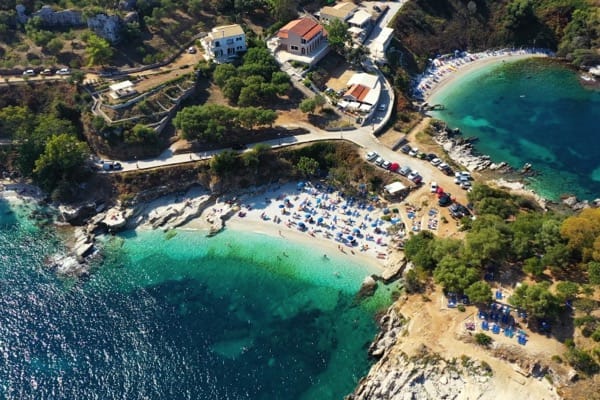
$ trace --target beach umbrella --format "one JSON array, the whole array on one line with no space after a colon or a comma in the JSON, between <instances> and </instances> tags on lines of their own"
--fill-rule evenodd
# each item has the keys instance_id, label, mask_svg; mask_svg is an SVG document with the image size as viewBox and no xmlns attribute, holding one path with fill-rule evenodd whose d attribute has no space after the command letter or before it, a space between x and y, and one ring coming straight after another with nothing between
<instances>
[{"instance_id":1,"label":"beach umbrella","mask_svg":"<svg viewBox=\"0 0 600 400\"><path fill-rule=\"evenodd\" d=\"M383 210L383 214L386 215L390 213L390 212L389 208L384 208Z\"/></svg>"},{"instance_id":2,"label":"beach umbrella","mask_svg":"<svg viewBox=\"0 0 600 400\"><path fill-rule=\"evenodd\" d=\"M324 220L324 218L323 217L319 217L317 220L317 221L319 224L323 222Z\"/></svg>"},{"instance_id":3,"label":"beach umbrella","mask_svg":"<svg viewBox=\"0 0 600 400\"><path fill-rule=\"evenodd\" d=\"M340 231L339 230L336 234L337 237L341 237L343 234L344 233Z\"/></svg>"},{"instance_id":4,"label":"beach umbrella","mask_svg":"<svg viewBox=\"0 0 600 400\"><path fill-rule=\"evenodd\" d=\"M395 225L397 223L400 221L399 218L392 218L390 221L391 223Z\"/></svg>"},{"instance_id":5,"label":"beach umbrella","mask_svg":"<svg viewBox=\"0 0 600 400\"><path fill-rule=\"evenodd\" d=\"M305 185L305 183L304 182L300 182L297 184L297 188L300 189L302 189Z\"/></svg>"},{"instance_id":6,"label":"beach umbrella","mask_svg":"<svg viewBox=\"0 0 600 400\"><path fill-rule=\"evenodd\" d=\"M311 217L311 213L306 213L305 215L305 219L306 217L307 219Z\"/></svg>"},{"instance_id":7,"label":"beach umbrella","mask_svg":"<svg viewBox=\"0 0 600 400\"><path fill-rule=\"evenodd\" d=\"M348 234L347 239L349 242L353 242L354 241L354 237L351 235L349 235Z\"/></svg>"},{"instance_id":8,"label":"beach umbrella","mask_svg":"<svg viewBox=\"0 0 600 400\"><path fill-rule=\"evenodd\" d=\"M277 207L282 208L286 207L285 206L284 204L281 204Z\"/></svg>"},{"instance_id":9,"label":"beach umbrella","mask_svg":"<svg viewBox=\"0 0 600 400\"><path fill-rule=\"evenodd\" d=\"M307 227L306 226L303 222L299 222L298 225L298 227L303 228Z\"/></svg>"},{"instance_id":10,"label":"beach umbrella","mask_svg":"<svg viewBox=\"0 0 600 400\"><path fill-rule=\"evenodd\" d=\"M397 163L395 162L391 164L389 169L392 171L396 171L399 169L400 165Z\"/></svg>"},{"instance_id":11,"label":"beach umbrella","mask_svg":"<svg viewBox=\"0 0 600 400\"><path fill-rule=\"evenodd\" d=\"M360 229L358 228L354 228L353 231L354 234L359 235L360 235Z\"/></svg>"}]
</instances>

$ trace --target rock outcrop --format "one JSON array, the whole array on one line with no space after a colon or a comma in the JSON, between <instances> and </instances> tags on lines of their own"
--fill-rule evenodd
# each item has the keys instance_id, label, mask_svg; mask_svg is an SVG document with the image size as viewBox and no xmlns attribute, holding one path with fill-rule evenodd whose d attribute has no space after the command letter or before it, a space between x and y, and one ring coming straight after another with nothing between
<instances>
[{"instance_id":1,"label":"rock outcrop","mask_svg":"<svg viewBox=\"0 0 600 400\"><path fill-rule=\"evenodd\" d=\"M54 10L51 6L47 5L42 6L39 10L31 14L30 16L26 14L26 8L20 4L16 6L17 21L24 25L31 17L39 17L43 26L50 27L76 27L83 26L87 24L88 28L99 36L104 38L112 43L118 43L121 39L121 33L124 23L119 15L109 15L104 13L100 13L86 18L81 11L66 9L68 10ZM132 15L131 20L137 20L137 16ZM130 0L125 4L136 4Z\"/></svg>"},{"instance_id":2,"label":"rock outcrop","mask_svg":"<svg viewBox=\"0 0 600 400\"><path fill-rule=\"evenodd\" d=\"M444 149L453 160L459 164L463 165L470 171L481 171L487 169L493 164L488 155L478 155L474 153L473 146L471 142L446 129L440 129L435 137L435 141Z\"/></svg>"}]
</instances>

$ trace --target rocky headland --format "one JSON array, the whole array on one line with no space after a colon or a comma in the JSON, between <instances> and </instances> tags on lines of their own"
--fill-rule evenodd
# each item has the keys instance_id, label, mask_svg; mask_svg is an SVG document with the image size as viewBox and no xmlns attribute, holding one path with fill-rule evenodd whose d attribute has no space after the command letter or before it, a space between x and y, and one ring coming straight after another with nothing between
<instances>
[{"instance_id":1,"label":"rocky headland","mask_svg":"<svg viewBox=\"0 0 600 400\"><path fill-rule=\"evenodd\" d=\"M477 359L476 345L472 336L466 333L455 337L455 339L473 346L473 354L457 356L451 355L452 351L445 354L436 351L432 348L436 343L429 342L424 338L414 337L409 326L423 321L411 320L403 316L398 303L391 306L379 322L381 330L369 348L369 355L377 360L365 377L361 379L353 393L347 396L345 400L375 400L452 399L537 399L560 399L556 389L551 383L562 384L569 380L568 372L551 368L534 356L502 344L497 344L487 349L489 355L486 360ZM492 364L491 356L497 360ZM453 332L443 332L451 336Z\"/></svg>"}]
</instances>

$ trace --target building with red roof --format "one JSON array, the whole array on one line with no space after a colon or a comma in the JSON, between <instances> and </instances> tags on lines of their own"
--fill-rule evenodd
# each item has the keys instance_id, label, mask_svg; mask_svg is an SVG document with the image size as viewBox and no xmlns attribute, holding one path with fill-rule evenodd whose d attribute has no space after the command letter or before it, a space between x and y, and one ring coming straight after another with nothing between
<instances>
[{"instance_id":1,"label":"building with red roof","mask_svg":"<svg viewBox=\"0 0 600 400\"><path fill-rule=\"evenodd\" d=\"M321 49L326 42L327 34L323 26L311 18L305 17L290 22L278 31L277 36L279 40L279 49L297 55L308 56Z\"/></svg>"}]
</instances>

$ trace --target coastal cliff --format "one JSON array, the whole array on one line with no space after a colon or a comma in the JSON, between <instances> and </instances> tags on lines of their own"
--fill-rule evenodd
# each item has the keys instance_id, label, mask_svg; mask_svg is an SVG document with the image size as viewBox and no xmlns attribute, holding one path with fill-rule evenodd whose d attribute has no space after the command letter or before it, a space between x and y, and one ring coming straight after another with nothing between
<instances>
[{"instance_id":1,"label":"coastal cliff","mask_svg":"<svg viewBox=\"0 0 600 400\"><path fill-rule=\"evenodd\" d=\"M421 312L413 313L406 298L392 305L380 319L381 330L369 348L369 355L377 360L365 377L361 379L353 393L347 396L345 400L464 399L561 399L553 384L567 384L569 373L556 366L550 366L540 354L528 353L519 348L498 342L486 349L476 345L472 335L462 330L448 329L456 320L444 314L448 321L445 331L423 333L422 329L435 330L439 321L429 320ZM411 318L406 317L402 312L411 313ZM459 318L461 326L464 315Z\"/></svg>"}]
</instances>

